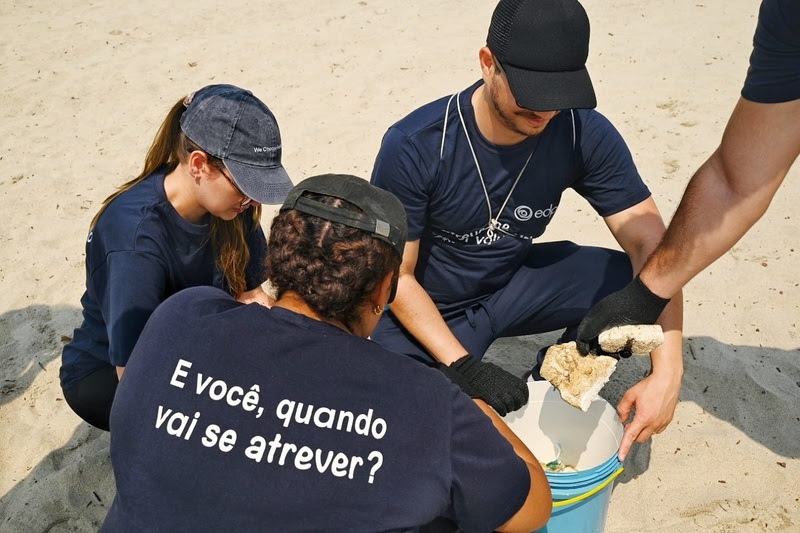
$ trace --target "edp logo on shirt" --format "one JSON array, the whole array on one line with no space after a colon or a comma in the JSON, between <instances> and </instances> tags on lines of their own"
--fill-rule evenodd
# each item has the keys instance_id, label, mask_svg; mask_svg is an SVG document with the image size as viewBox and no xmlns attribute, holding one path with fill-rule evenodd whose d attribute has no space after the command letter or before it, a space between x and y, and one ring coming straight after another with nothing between
<instances>
[{"instance_id":1,"label":"edp logo on shirt","mask_svg":"<svg viewBox=\"0 0 800 533\"><path fill-rule=\"evenodd\" d=\"M520 221L527 221L533 218L539 219L544 218L549 218L553 216L559 206L551 203L549 207L543 210L541 209L534 211L529 206L521 205L514 210L514 217Z\"/></svg>"}]
</instances>

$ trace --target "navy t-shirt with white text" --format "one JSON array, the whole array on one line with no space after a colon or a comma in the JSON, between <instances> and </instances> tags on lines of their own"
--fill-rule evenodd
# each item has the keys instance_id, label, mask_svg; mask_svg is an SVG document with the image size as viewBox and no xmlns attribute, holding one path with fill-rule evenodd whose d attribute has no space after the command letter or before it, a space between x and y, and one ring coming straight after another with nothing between
<instances>
[{"instance_id":1,"label":"navy t-shirt with white text","mask_svg":"<svg viewBox=\"0 0 800 533\"><path fill-rule=\"evenodd\" d=\"M219 289L199 287L180 292L158 307L143 331L118 387L111 415L111 457L118 491L102 530L107 532L182 531L407 531L445 515L455 520L463 532L491 531L508 520L523 505L530 487L529 470L480 409L441 373L328 324L282 308L240 304Z\"/></svg>"}]
</instances>

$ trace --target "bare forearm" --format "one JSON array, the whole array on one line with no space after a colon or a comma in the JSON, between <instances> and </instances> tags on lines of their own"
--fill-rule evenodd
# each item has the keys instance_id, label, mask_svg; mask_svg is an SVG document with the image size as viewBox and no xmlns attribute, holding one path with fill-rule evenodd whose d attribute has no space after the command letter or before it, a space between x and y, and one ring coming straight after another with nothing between
<instances>
[{"instance_id":1,"label":"bare forearm","mask_svg":"<svg viewBox=\"0 0 800 533\"><path fill-rule=\"evenodd\" d=\"M660 379L663 379L673 387L679 389L683 374L683 354L682 335L683 307L682 294L680 290L671 300L659 318L658 323L664 331L664 343L651 353L652 373Z\"/></svg>"},{"instance_id":2,"label":"bare forearm","mask_svg":"<svg viewBox=\"0 0 800 533\"><path fill-rule=\"evenodd\" d=\"M639 273L665 233L664 225L654 201L649 199L638 206L630 213L608 218L606 221L630 259L634 274ZM683 314L682 295L679 291L663 310L657 322L665 332L665 343L652 353L653 373L658 375L659 379L669 380L670 387L679 387L683 372L682 357L682 334Z\"/></svg>"},{"instance_id":3,"label":"bare forearm","mask_svg":"<svg viewBox=\"0 0 800 533\"><path fill-rule=\"evenodd\" d=\"M723 165L718 151L700 168L691 181L661 244L642 270L641 279L653 292L663 297L670 297L699 273L731 248L765 212L774 193L774 188L763 187L754 191L737 191L725 176Z\"/></svg>"},{"instance_id":4,"label":"bare forearm","mask_svg":"<svg viewBox=\"0 0 800 533\"><path fill-rule=\"evenodd\" d=\"M682 294L679 290L664 309L657 322L663 329L665 336L664 344L652 352L651 357L653 373L670 382L670 386L679 387L683 373L682 348L683 306ZM663 223L660 227L653 221L653 226L648 235L640 238L639 243L628 252L631 259L634 274L639 273L642 267L655 248L660 238L664 234Z\"/></svg>"},{"instance_id":5,"label":"bare forearm","mask_svg":"<svg viewBox=\"0 0 800 533\"><path fill-rule=\"evenodd\" d=\"M511 445L517 455L526 462L531 478L531 485L527 499L520 510L505 524L497 530L502 532L521 531L529 531L537 529L545 524L549 518L552 507L552 498L548 481L540 464L531 451L492 409L483 400L473 400L490 419L497 430Z\"/></svg>"},{"instance_id":6,"label":"bare forearm","mask_svg":"<svg viewBox=\"0 0 800 533\"><path fill-rule=\"evenodd\" d=\"M438 309L428 294L411 274L401 275L398 285L397 297L390 308L404 326L426 349L436 360L449 364L466 354L467 350L463 347L453 334L442 317Z\"/></svg>"},{"instance_id":7,"label":"bare forearm","mask_svg":"<svg viewBox=\"0 0 800 533\"><path fill-rule=\"evenodd\" d=\"M693 277L729 250L766 211L772 198L800 152L800 100L776 104L760 104L740 99L732 114L718 150L700 168L692 178L661 244L642 270L641 278L652 291L663 297L670 297Z\"/></svg>"}]
</instances>

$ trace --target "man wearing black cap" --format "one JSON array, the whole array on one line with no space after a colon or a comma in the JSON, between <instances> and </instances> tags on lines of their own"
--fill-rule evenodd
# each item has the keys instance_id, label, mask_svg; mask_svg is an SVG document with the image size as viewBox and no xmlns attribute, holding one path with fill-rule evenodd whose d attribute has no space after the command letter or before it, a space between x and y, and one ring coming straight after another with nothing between
<instances>
[{"instance_id":1,"label":"man wearing black cap","mask_svg":"<svg viewBox=\"0 0 800 533\"><path fill-rule=\"evenodd\" d=\"M593 110L597 102L585 64L588 55L589 21L581 5L574 0L502 0L494 11L486 45L479 52L482 80L452 96L425 105L391 127L385 136L373 170L372 182L396 194L408 213L409 239L405 248L397 299L372 336L387 348L439 366L470 395L484 399L502 414L519 408L528 400L524 381L480 359L494 339L566 328L561 341L574 340L576 327L589 308L601 298L627 284L659 240L665 228L651 195L638 173L623 139L606 118ZM679 297L665 309L660 322L666 333L666 343L652 354L652 374L630 389L618 407L624 421L634 405L637 413L627 429L620 456L624 457L633 440L641 441L664 429L672 419L682 377L681 304ZM566 188L574 188L601 215L625 253L564 242L536 242L554 216Z\"/></svg>"}]
</instances>

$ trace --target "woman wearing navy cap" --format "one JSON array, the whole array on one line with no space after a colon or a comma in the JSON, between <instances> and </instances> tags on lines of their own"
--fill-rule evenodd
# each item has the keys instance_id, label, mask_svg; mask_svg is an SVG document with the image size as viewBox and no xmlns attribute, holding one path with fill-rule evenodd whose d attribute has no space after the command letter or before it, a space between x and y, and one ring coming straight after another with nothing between
<instances>
[{"instance_id":1,"label":"woman wearing navy cap","mask_svg":"<svg viewBox=\"0 0 800 533\"><path fill-rule=\"evenodd\" d=\"M277 123L270 109L248 91L229 85L210 85L178 101L168 113L147 154L142 172L106 199L92 221L86 244L86 290L82 298L83 322L62 352L61 384L67 404L83 419L99 429L108 430L110 410L119 378L146 321L157 305L171 295L187 287L206 285L222 288L240 300L270 304L260 285L265 281L263 266L267 250L265 237L259 223L262 203L280 203L291 188L291 182L281 164L281 142Z\"/></svg>"}]
</instances>

